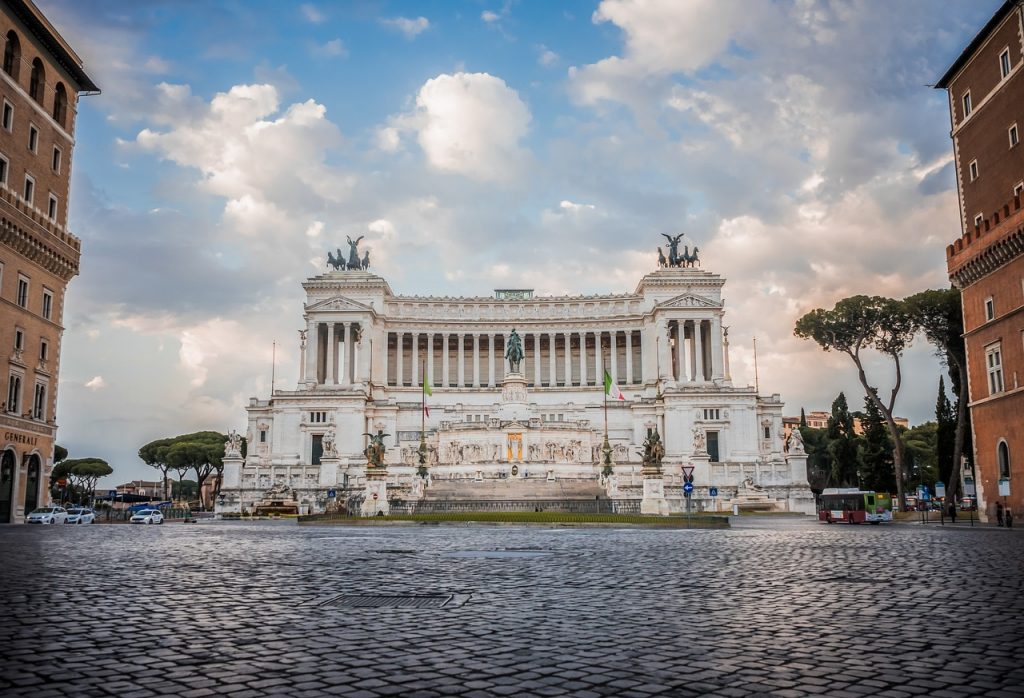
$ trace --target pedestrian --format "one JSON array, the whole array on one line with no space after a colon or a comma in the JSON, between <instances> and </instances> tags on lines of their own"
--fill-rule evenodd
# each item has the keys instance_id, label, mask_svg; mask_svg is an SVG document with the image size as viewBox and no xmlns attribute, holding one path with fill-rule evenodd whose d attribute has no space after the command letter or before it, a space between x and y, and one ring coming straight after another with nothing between
<instances>
[{"instance_id":1,"label":"pedestrian","mask_svg":"<svg viewBox=\"0 0 1024 698\"><path fill-rule=\"evenodd\" d=\"M1012 528L1013 517L1011 508L1007 506L1005 510L1005 523L1007 528Z\"/></svg>"},{"instance_id":2,"label":"pedestrian","mask_svg":"<svg viewBox=\"0 0 1024 698\"><path fill-rule=\"evenodd\" d=\"M957 512L956 503L952 500L949 505L949 515L952 524L956 524Z\"/></svg>"},{"instance_id":3,"label":"pedestrian","mask_svg":"<svg viewBox=\"0 0 1024 698\"><path fill-rule=\"evenodd\" d=\"M1004 519L1003 507L1001 502L997 502L996 507L996 514L997 526L1002 528Z\"/></svg>"}]
</instances>

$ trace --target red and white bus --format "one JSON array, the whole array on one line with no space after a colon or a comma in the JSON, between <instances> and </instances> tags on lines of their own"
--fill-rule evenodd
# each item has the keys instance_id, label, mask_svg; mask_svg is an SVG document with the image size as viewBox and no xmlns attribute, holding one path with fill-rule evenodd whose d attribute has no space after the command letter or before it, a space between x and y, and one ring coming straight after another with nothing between
<instances>
[{"instance_id":1,"label":"red and white bus","mask_svg":"<svg viewBox=\"0 0 1024 698\"><path fill-rule=\"evenodd\" d=\"M856 488L825 488L818 499L818 512L819 520L828 523L870 523L875 524L892 521L892 500L889 494L870 491L863 491Z\"/></svg>"}]
</instances>

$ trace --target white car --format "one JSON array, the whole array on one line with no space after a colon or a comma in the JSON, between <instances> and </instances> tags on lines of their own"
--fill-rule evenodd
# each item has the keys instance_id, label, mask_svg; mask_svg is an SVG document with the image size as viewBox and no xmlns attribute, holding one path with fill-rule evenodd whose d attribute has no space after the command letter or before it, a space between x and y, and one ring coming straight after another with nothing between
<instances>
[{"instance_id":1,"label":"white car","mask_svg":"<svg viewBox=\"0 0 1024 698\"><path fill-rule=\"evenodd\" d=\"M96 515L92 509L86 508L72 508L67 511L67 518L65 523L70 524L90 524L94 522Z\"/></svg>"},{"instance_id":2,"label":"white car","mask_svg":"<svg viewBox=\"0 0 1024 698\"><path fill-rule=\"evenodd\" d=\"M163 515L159 510L153 509L144 509L135 513L130 520L131 523L146 524L162 524L164 519Z\"/></svg>"},{"instance_id":3,"label":"white car","mask_svg":"<svg viewBox=\"0 0 1024 698\"><path fill-rule=\"evenodd\" d=\"M66 510L61 507L54 506L50 507L44 507L35 509L27 516L26 523L47 524L65 523L68 515Z\"/></svg>"}]
</instances>

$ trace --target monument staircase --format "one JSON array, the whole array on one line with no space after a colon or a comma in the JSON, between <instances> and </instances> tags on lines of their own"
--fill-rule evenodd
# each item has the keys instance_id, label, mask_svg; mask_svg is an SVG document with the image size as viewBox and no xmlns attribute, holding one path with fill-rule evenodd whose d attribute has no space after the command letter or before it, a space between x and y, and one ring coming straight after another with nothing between
<instances>
[{"instance_id":1,"label":"monument staircase","mask_svg":"<svg viewBox=\"0 0 1024 698\"><path fill-rule=\"evenodd\" d=\"M549 480L543 477L523 478L512 477L508 478L462 479L434 479L425 490L423 499L398 505L410 513L443 512L522 511L554 511L592 513L619 511L625 503L609 501L604 489L596 479L565 479Z\"/></svg>"}]
</instances>

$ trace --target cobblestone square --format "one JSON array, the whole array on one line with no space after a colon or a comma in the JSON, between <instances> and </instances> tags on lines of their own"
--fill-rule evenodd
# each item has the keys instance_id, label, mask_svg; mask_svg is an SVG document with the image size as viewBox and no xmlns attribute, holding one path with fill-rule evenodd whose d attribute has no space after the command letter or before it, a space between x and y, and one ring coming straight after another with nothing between
<instances>
[{"instance_id":1,"label":"cobblestone square","mask_svg":"<svg viewBox=\"0 0 1024 698\"><path fill-rule=\"evenodd\" d=\"M3 527L0 531L2 694L34 696L551 696L760 695L895 696L1024 695L1024 533L980 526L825 526L807 518L743 518L729 530L675 530L497 527L300 527L288 523L127 526Z\"/></svg>"}]
</instances>

